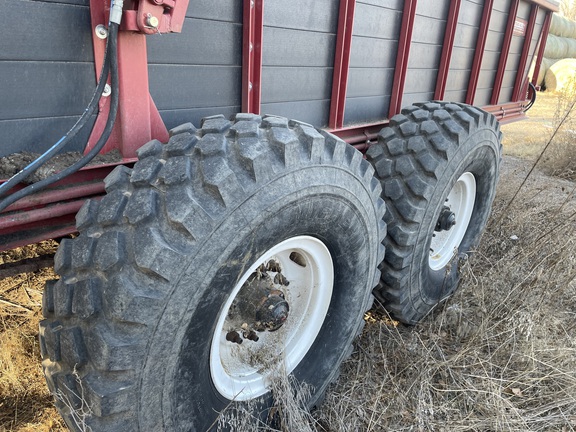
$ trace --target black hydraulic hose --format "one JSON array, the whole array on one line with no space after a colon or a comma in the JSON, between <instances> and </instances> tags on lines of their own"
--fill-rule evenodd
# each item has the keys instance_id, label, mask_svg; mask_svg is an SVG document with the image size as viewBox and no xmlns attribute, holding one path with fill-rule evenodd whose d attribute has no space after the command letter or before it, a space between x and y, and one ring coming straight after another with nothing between
<instances>
[{"instance_id":1,"label":"black hydraulic hose","mask_svg":"<svg viewBox=\"0 0 576 432\"><path fill-rule=\"evenodd\" d=\"M531 109L535 102L537 97L537 91L535 86L530 81L529 83L529 87L531 91L531 99L529 103L525 106L524 111L525 112L526 112Z\"/></svg>"},{"instance_id":2,"label":"black hydraulic hose","mask_svg":"<svg viewBox=\"0 0 576 432\"><path fill-rule=\"evenodd\" d=\"M79 160L72 165L57 173L45 179L30 185L14 193L0 201L0 211L2 211L15 202L24 197L30 195L43 189L52 184L57 182L79 170L91 161L100 151L104 146L108 139L112 131L115 121L118 109L119 92L118 75L117 41L118 29L118 24L111 22L109 29L109 51L110 63L111 85L112 89L111 98L110 109L104 131L95 146L85 155Z\"/></svg>"},{"instance_id":3,"label":"black hydraulic hose","mask_svg":"<svg viewBox=\"0 0 576 432\"><path fill-rule=\"evenodd\" d=\"M110 70L110 38L109 36L106 46L103 65L97 86L87 107L82 115L67 133L57 142L44 153L0 186L0 196L4 196L11 189L16 185L29 177L39 168L50 159L58 152L65 147L68 143L79 131L83 129L97 107L99 101L104 90Z\"/></svg>"}]
</instances>

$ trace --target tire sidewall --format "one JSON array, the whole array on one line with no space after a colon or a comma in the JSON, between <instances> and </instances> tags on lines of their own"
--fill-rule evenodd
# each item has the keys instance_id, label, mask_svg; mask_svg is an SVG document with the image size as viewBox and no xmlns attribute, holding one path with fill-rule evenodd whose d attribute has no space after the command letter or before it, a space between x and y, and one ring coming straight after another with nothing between
<instances>
[{"instance_id":1,"label":"tire sidewall","mask_svg":"<svg viewBox=\"0 0 576 432\"><path fill-rule=\"evenodd\" d=\"M462 144L458 147L457 151L445 164L445 168L437 183L445 187L435 187L428 202L417 237L416 248L413 264L418 271L413 271L411 287L418 289L422 302L429 308L453 293L459 282L459 259L470 254L477 245L488 220L496 190L500 157L499 152L499 140L494 130L486 128L472 132ZM458 248L458 256L443 268L435 271L430 268L429 261L429 253L432 235L446 199L461 175L467 172L474 174L476 185L476 192L473 212L465 234Z\"/></svg>"},{"instance_id":2,"label":"tire sidewall","mask_svg":"<svg viewBox=\"0 0 576 432\"><path fill-rule=\"evenodd\" d=\"M372 280L377 264L378 233L370 221L376 221L372 198L362 182L347 171L336 167L316 167L312 166L289 173L260 188L231 212L206 240L199 253L183 266L183 273L174 287L162 317L150 341L141 381L140 420L142 430L153 430L160 424L167 430L205 430L230 402L216 391L210 377L210 344L221 309L242 274L269 249L284 240L300 235L310 235L322 241L330 251L334 263L335 279L333 294L328 313L319 335L309 351L293 372L295 378L312 386L312 405L337 372L334 367L346 356L351 340L357 333L369 298ZM267 406L270 393L255 400ZM348 287L359 286L361 280L362 288L355 291Z\"/></svg>"}]
</instances>

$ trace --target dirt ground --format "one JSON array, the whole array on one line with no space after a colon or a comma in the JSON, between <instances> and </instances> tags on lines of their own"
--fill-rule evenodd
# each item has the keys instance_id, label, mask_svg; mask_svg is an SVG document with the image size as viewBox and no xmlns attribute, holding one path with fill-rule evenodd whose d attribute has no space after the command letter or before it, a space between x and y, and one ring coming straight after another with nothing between
<instances>
[{"instance_id":1,"label":"dirt ground","mask_svg":"<svg viewBox=\"0 0 576 432\"><path fill-rule=\"evenodd\" d=\"M551 145L516 197L512 200L558 123L558 96L541 94L527 121L503 127L505 152L500 183L492 217L481 245L467 269L464 282L456 295L440 307L420 325L409 327L394 323L378 305L366 316L367 324L351 358L343 366L340 378L331 388L323 405L308 418L306 429L324 431L575 431L576 427L576 259L574 252L576 207L574 178L570 167L559 169L548 155L558 152L561 162L571 157L572 134L565 131L556 149ZM41 295L45 281L56 276L50 269L0 280L0 431L67 431L53 406L42 376L38 340L38 323L41 318ZM57 245L54 241L39 244L0 254L0 264L54 252Z\"/></svg>"}]
</instances>

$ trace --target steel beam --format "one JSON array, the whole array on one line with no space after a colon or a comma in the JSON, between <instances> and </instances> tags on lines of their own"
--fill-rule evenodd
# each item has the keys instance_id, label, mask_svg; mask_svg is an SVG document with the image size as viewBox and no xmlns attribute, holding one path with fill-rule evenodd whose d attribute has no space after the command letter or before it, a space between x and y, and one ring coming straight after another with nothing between
<instances>
[{"instance_id":1,"label":"steel beam","mask_svg":"<svg viewBox=\"0 0 576 432\"><path fill-rule=\"evenodd\" d=\"M493 91L491 99L491 105L497 105L499 98L506 67L509 52L512 39L520 0L512 0L510 6L506 29L502 47L497 71L493 87Z\"/></svg>"},{"instance_id":2,"label":"steel beam","mask_svg":"<svg viewBox=\"0 0 576 432\"><path fill-rule=\"evenodd\" d=\"M417 0L405 0L404 5L402 21L398 45L398 50L390 104L389 113L390 118L399 113L402 107L402 101L407 70L413 30L416 12Z\"/></svg>"},{"instance_id":3,"label":"steel beam","mask_svg":"<svg viewBox=\"0 0 576 432\"><path fill-rule=\"evenodd\" d=\"M354 17L356 0L341 0L340 5L334 68L331 101L331 105L329 119L329 127L334 129L343 128L347 87L350 59Z\"/></svg>"},{"instance_id":4,"label":"steel beam","mask_svg":"<svg viewBox=\"0 0 576 432\"><path fill-rule=\"evenodd\" d=\"M461 4L461 0L452 0L450 3L450 7L448 13L441 57L439 66L434 99L443 101L450 67L450 64L455 40L455 36L458 23L458 18Z\"/></svg>"},{"instance_id":5,"label":"steel beam","mask_svg":"<svg viewBox=\"0 0 576 432\"><path fill-rule=\"evenodd\" d=\"M532 37L534 32L537 15L540 7L534 3L531 8L531 11L525 35L525 38L519 63L514 87L512 95L512 101L525 101L528 81L525 72L530 53L530 49L532 42Z\"/></svg>"},{"instance_id":6,"label":"steel beam","mask_svg":"<svg viewBox=\"0 0 576 432\"><path fill-rule=\"evenodd\" d=\"M126 31L121 29L118 36L119 94L119 109L113 132L100 153L106 153L115 149L119 150L124 158L132 158L136 156L136 150L150 140L157 139L164 142L168 140L168 132L149 93L147 53L145 35ZM105 2L94 0L90 0L90 9L93 32L93 46L95 57L96 74L98 79L102 66L106 41L96 36L95 30L97 26L105 26L108 22L108 12ZM89 152L94 146L104 130L110 106L110 97L105 97L100 99L99 108L99 113L84 153Z\"/></svg>"},{"instance_id":7,"label":"steel beam","mask_svg":"<svg viewBox=\"0 0 576 432\"><path fill-rule=\"evenodd\" d=\"M539 45L534 72L533 71L532 83L534 86L538 86L538 76L541 68L541 64L543 59L546 46L547 38L549 33L552 17L552 12L547 12L541 33L539 43Z\"/></svg>"},{"instance_id":8,"label":"steel beam","mask_svg":"<svg viewBox=\"0 0 576 432\"><path fill-rule=\"evenodd\" d=\"M263 0L244 0L243 9L243 39L242 82L242 111L249 113L260 114L261 108L261 87L262 65L263 22L264 7Z\"/></svg>"}]
</instances>

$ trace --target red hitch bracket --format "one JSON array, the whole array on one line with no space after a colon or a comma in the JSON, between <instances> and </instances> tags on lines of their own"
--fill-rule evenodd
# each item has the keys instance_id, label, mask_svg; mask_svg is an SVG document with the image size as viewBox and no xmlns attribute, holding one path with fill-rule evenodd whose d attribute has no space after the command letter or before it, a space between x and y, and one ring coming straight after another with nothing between
<instances>
[{"instance_id":1,"label":"red hitch bracket","mask_svg":"<svg viewBox=\"0 0 576 432\"><path fill-rule=\"evenodd\" d=\"M189 0L141 0L133 4L138 8L128 8L124 10L124 17L121 29L123 30L139 32L145 34L168 33L173 32L180 33L182 29Z\"/></svg>"}]
</instances>

